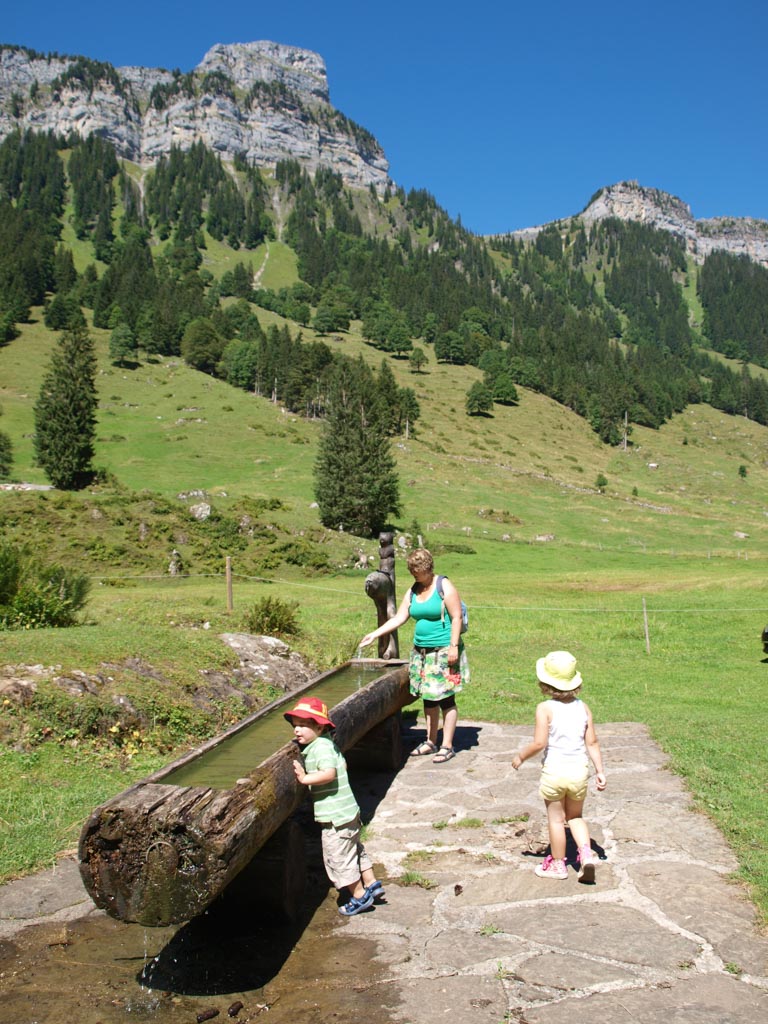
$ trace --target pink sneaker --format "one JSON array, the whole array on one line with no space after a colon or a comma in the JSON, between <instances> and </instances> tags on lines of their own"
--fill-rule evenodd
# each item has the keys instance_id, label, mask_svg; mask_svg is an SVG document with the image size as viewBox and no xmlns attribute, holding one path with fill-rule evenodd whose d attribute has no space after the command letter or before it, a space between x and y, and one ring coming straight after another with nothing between
<instances>
[{"instance_id":1,"label":"pink sneaker","mask_svg":"<svg viewBox=\"0 0 768 1024\"><path fill-rule=\"evenodd\" d=\"M535 868L535 874L541 877L563 880L567 878L568 872L564 860L560 859L555 859L549 854L545 859L543 863Z\"/></svg>"},{"instance_id":2,"label":"pink sneaker","mask_svg":"<svg viewBox=\"0 0 768 1024\"><path fill-rule=\"evenodd\" d=\"M586 884L593 884L595 881L595 874L598 861L590 846L586 845L579 849L578 854L579 869L578 880Z\"/></svg>"}]
</instances>

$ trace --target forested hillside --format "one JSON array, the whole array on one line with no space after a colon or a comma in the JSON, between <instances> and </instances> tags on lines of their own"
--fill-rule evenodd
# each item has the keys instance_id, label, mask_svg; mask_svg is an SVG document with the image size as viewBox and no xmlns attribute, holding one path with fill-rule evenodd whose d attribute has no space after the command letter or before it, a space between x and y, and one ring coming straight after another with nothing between
<instances>
[{"instance_id":1,"label":"forested hillside","mask_svg":"<svg viewBox=\"0 0 768 1024\"><path fill-rule=\"evenodd\" d=\"M699 269L688 261L680 238L640 224L605 218L588 228L577 218L547 226L531 243L511 237L481 240L450 219L426 190L354 190L328 167L311 176L296 160L280 161L273 172L237 160L230 166L199 142L185 152L174 149L148 172L118 159L111 145L96 136L64 138L16 131L0 144L0 344L11 341L34 307L43 306L46 326L53 332L83 330L88 322L111 331L112 358L122 363L153 355L180 355L194 368L278 401L291 411L316 418L327 415L343 358L322 338L345 332L354 320L381 357L409 358L417 371L429 345L438 362L475 366L484 374L467 395L467 413L481 414L516 399L516 385L539 391L583 416L602 441L615 445L633 423L657 427L692 402L708 402L716 408L768 424L768 388L762 376L750 373L747 362L768 366L768 271L746 260L715 251ZM406 430L420 414L414 396L383 372L371 394L389 437ZM255 251L279 240L295 251L297 271L279 288L263 289L254 265ZM684 295L692 275L704 314L698 329ZM213 246L231 253L228 268L204 265L204 255ZM737 374L707 349L745 361ZM264 327L264 310L282 316L283 326Z\"/></svg>"},{"instance_id":2,"label":"forested hillside","mask_svg":"<svg viewBox=\"0 0 768 1024\"><path fill-rule=\"evenodd\" d=\"M28 872L73 843L73 826L132 775L138 778L276 696L270 680L243 690L238 656L219 639L232 631L284 636L320 669L345 663L375 620L362 582L379 557L377 530L395 530L400 593L408 581L403 557L412 545L427 543L472 608L473 684L462 698L470 722L532 720L532 652L566 645L588 664L603 722L646 722L704 809L718 814L752 879L764 824L731 768L733 748L759 752L766 732L747 690L760 657L766 540L766 470L768 277L760 265L717 251L698 265L678 235L610 216L553 223L530 237L477 238L448 216L427 191L351 186L330 166L311 172L294 158L263 166L239 158L230 163L199 142L141 166L120 157L105 139L13 132L0 145L0 478L30 484L4 493L0 518L0 620L8 678L0 739L10 801L2 812L16 846L4 872ZM709 685L702 698L701 667L706 662Z\"/></svg>"}]
</instances>

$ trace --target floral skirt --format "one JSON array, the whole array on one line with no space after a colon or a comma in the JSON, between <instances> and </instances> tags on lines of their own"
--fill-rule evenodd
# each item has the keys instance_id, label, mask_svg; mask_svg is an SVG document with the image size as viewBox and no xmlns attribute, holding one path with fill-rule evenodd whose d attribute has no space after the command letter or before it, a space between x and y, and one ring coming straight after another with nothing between
<instances>
[{"instance_id":1,"label":"floral skirt","mask_svg":"<svg viewBox=\"0 0 768 1024\"><path fill-rule=\"evenodd\" d=\"M410 694L426 700L440 700L459 693L465 685L470 683L470 671L465 649L462 644L460 648L459 660L449 666L448 659L448 647L438 648L432 650L414 647L411 652L409 666Z\"/></svg>"}]
</instances>

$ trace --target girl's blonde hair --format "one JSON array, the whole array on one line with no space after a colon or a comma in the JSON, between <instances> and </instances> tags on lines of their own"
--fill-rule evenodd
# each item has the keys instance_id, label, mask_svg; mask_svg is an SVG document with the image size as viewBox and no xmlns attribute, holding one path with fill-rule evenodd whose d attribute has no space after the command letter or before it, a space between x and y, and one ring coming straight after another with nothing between
<instances>
[{"instance_id":1,"label":"girl's blonde hair","mask_svg":"<svg viewBox=\"0 0 768 1024\"><path fill-rule=\"evenodd\" d=\"M433 572L434 568L434 563L432 554L425 548L416 548L407 556L407 564L409 571L426 572Z\"/></svg>"},{"instance_id":2,"label":"girl's blonde hair","mask_svg":"<svg viewBox=\"0 0 768 1024\"><path fill-rule=\"evenodd\" d=\"M572 698L577 698L580 694L581 686L569 691L562 691L538 679L538 684L541 691L544 696L549 699L562 700L568 700Z\"/></svg>"}]
</instances>

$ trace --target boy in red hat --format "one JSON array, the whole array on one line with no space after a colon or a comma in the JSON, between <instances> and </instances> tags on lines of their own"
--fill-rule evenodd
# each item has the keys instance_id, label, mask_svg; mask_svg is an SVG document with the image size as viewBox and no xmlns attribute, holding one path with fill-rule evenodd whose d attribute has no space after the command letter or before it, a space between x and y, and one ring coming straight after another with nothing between
<instances>
[{"instance_id":1,"label":"boy in red hat","mask_svg":"<svg viewBox=\"0 0 768 1024\"><path fill-rule=\"evenodd\" d=\"M348 780L346 761L329 733L334 727L328 715L327 706L318 698L304 697L284 717L293 727L295 738L304 751L304 763L297 759L292 762L298 783L310 787L315 819L321 824L323 859L328 876L339 891L347 889L351 898L338 909L343 916L352 916L365 910L385 894L380 881L376 880L372 864L360 840L360 811Z\"/></svg>"}]
</instances>

